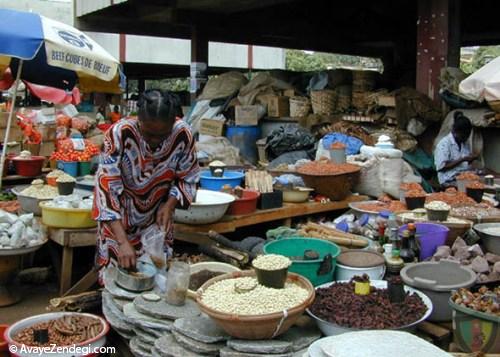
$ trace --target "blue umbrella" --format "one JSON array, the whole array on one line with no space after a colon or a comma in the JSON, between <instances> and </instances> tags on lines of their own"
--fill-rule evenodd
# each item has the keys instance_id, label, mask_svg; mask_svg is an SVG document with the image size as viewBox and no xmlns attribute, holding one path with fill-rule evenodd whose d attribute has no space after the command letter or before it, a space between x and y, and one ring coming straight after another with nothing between
<instances>
[{"instance_id":1,"label":"blue umbrella","mask_svg":"<svg viewBox=\"0 0 500 357\"><path fill-rule=\"evenodd\" d=\"M23 12L5 9L0 9L0 80L5 71L9 66L16 80L14 85L16 89L21 79L37 84L68 90L72 90L77 83L82 91L91 91L119 93L123 90L125 78L120 70L120 63L97 43L85 34L71 26L64 24L34 13ZM15 104L13 103L7 125L4 143L8 140ZM3 171L6 149L7 145L4 145L0 166L0 172Z\"/></svg>"}]
</instances>

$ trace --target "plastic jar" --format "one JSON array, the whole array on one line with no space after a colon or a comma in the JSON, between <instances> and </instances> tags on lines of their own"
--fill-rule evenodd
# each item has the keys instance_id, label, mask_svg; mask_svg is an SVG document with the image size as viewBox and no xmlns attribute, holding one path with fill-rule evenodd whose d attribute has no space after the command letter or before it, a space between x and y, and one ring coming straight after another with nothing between
<instances>
[{"instance_id":1,"label":"plastic jar","mask_svg":"<svg viewBox=\"0 0 500 357\"><path fill-rule=\"evenodd\" d=\"M171 266L167 273L167 279L165 293L165 300L168 304L180 306L184 305L187 296L187 292L189 287L190 277L190 269L189 264L182 262L174 262Z\"/></svg>"}]
</instances>

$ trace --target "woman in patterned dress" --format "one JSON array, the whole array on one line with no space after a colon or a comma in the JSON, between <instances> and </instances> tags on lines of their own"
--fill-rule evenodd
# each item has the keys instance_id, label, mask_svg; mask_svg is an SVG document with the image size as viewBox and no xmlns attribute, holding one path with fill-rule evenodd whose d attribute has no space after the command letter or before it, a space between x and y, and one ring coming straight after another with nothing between
<instances>
[{"instance_id":1,"label":"woman in patterned dress","mask_svg":"<svg viewBox=\"0 0 500 357\"><path fill-rule=\"evenodd\" d=\"M99 167L96 177L96 185L94 197L93 218L98 221L98 232L96 264L102 268L112 261L125 268L135 267L137 257L141 249L141 233L155 223L166 232L165 250L169 252L173 239L173 212L176 207L188 208L194 197L199 176L199 168L190 127L176 116L180 113L179 99L169 92L151 90L145 92L139 100L138 120L122 120L115 124L106 134Z\"/></svg>"}]
</instances>

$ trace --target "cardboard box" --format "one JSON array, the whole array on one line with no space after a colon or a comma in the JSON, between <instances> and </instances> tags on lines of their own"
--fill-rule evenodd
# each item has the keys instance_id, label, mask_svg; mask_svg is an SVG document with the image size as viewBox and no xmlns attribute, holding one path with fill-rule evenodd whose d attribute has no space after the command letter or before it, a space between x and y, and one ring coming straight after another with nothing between
<instances>
[{"instance_id":1,"label":"cardboard box","mask_svg":"<svg viewBox=\"0 0 500 357\"><path fill-rule=\"evenodd\" d=\"M236 126L253 126L257 125L260 118L260 105L251 105L247 106L235 106L235 122Z\"/></svg>"},{"instance_id":2,"label":"cardboard box","mask_svg":"<svg viewBox=\"0 0 500 357\"><path fill-rule=\"evenodd\" d=\"M296 91L293 89L288 89L283 91L283 96L288 97L293 97L297 95Z\"/></svg>"},{"instance_id":3,"label":"cardboard box","mask_svg":"<svg viewBox=\"0 0 500 357\"><path fill-rule=\"evenodd\" d=\"M9 137L7 141L9 142L16 141L23 141L23 134L22 130L18 127L16 123L13 123L10 130ZM0 142L3 142L5 138L6 132L6 128L1 128L0 131Z\"/></svg>"},{"instance_id":4,"label":"cardboard box","mask_svg":"<svg viewBox=\"0 0 500 357\"><path fill-rule=\"evenodd\" d=\"M9 114L8 112L0 112L0 128L6 128ZM13 118L13 122L15 125L16 120L15 115Z\"/></svg>"},{"instance_id":5,"label":"cardboard box","mask_svg":"<svg viewBox=\"0 0 500 357\"><path fill-rule=\"evenodd\" d=\"M289 98L284 96L274 96L269 99L268 106L268 116L277 118L284 117L289 117L290 113L289 108Z\"/></svg>"},{"instance_id":6,"label":"cardboard box","mask_svg":"<svg viewBox=\"0 0 500 357\"><path fill-rule=\"evenodd\" d=\"M223 136L225 120L209 119L206 118L201 120L199 130L200 134L205 135L209 135L218 137L219 136Z\"/></svg>"}]
</instances>

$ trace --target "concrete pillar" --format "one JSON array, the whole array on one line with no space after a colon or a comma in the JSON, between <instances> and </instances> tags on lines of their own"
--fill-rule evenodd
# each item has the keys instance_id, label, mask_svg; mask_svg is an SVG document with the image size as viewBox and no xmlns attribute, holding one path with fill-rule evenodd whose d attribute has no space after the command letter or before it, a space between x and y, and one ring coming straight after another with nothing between
<instances>
[{"instance_id":1,"label":"concrete pillar","mask_svg":"<svg viewBox=\"0 0 500 357\"><path fill-rule=\"evenodd\" d=\"M193 26L192 30L191 43L191 59L190 82L191 102L195 102L194 101L201 91L206 81L206 69L208 69L208 57L209 43L208 39L202 29L198 28L200 27ZM200 67L194 64L205 64L205 70L200 73L199 71L195 71L193 67Z\"/></svg>"},{"instance_id":2,"label":"concrete pillar","mask_svg":"<svg viewBox=\"0 0 500 357\"><path fill-rule=\"evenodd\" d=\"M460 20L460 0L419 0L417 14L417 54L416 77L416 88L436 101L439 101L439 77L441 68L448 66L458 66L460 55L460 28L459 24Z\"/></svg>"}]
</instances>

